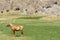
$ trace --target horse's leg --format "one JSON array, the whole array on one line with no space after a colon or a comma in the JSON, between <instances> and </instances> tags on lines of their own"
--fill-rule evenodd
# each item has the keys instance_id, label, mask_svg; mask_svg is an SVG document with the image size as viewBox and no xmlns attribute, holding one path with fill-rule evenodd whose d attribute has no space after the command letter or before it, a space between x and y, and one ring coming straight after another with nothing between
<instances>
[{"instance_id":1,"label":"horse's leg","mask_svg":"<svg viewBox=\"0 0 60 40\"><path fill-rule=\"evenodd\" d=\"M13 29L13 34L15 37L15 31Z\"/></svg>"},{"instance_id":2,"label":"horse's leg","mask_svg":"<svg viewBox=\"0 0 60 40\"><path fill-rule=\"evenodd\" d=\"M21 32L21 36L25 35L24 34L22 29Z\"/></svg>"}]
</instances>

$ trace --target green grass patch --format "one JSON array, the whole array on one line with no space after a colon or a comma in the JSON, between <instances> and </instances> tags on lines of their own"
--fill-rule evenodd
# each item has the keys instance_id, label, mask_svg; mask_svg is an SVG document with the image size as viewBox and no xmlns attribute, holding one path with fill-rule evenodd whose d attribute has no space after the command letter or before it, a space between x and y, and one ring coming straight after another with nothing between
<instances>
[{"instance_id":1,"label":"green grass patch","mask_svg":"<svg viewBox=\"0 0 60 40\"><path fill-rule=\"evenodd\" d=\"M0 40L5 40L6 39L6 40L60 40L60 20L55 20L53 21L52 19L51 21L46 21L46 20L38 20L38 19L43 18L41 16L38 16L36 17L36 16L19 16L19 18L11 20L10 22L16 25L21 25L24 26L24 37L21 37L20 31L16 32L16 35L17 37L15 37L13 36L13 33L11 29L12 29L6 26L8 21L10 21L7 19L7 17L9 18L11 18L8 16L6 17L7 20L0 20ZM21 18L20 17L23 17L23 19ZM14 16L11 16L11 17L14 17ZM17 16L17 15L14 15ZM37 19L37 18L39 18ZM4 16L3 17L4 17ZM25 18L24 18L25 17ZM31 17L32 17L32 18ZM29 19L30 18L30 19ZM35 18L35 19L34 19Z\"/></svg>"},{"instance_id":2,"label":"green grass patch","mask_svg":"<svg viewBox=\"0 0 60 40\"><path fill-rule=\"evenodd\" d=\"M24 27L24 35L23 39L26 40L60 40L60 24L59 26L60 20L58 24L57 22L59 21L54 22L56 21L50 21L46 22L48 21L42 21L40 20L36 21L38 20L28 19L23 20L25 19L17 19L10 22L16 25L23 25ZM16 32L17 37L15 39L12 32L12 30L8 27L6 27L7 22L6 24L7 21L1 21L0 26L0 33L1 31L0 35L0 37L1 35L0 40L5 40L5 38L8 40L16 40L14 39L19 40L21 40L21 36L20 31Z\"/></svg>"},{"instance_id":3,"label":"green grass patch","mask_svg":"<svg viewBox=\"0 0 60 40\"><path fill-rule=\"evenodd\" d=\"M17 19L39 19L45 16L22 16Z\"/></svg>"}]
</instances>

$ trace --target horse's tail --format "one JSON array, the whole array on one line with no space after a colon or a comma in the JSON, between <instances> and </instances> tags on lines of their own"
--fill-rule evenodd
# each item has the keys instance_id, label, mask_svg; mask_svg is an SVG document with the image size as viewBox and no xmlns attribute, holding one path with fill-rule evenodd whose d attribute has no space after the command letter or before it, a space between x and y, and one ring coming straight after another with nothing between
<instances>
[{"instance_id":1,"label":"horse's tail","mask_svg":"<svg viewBox=\"0 0 60 40\"><path fill-rule=\"evenodd\" d=\"M19 26L21 27L21 31L22 30L25 28L23 26Z\"/></svg>"}]
</instances>

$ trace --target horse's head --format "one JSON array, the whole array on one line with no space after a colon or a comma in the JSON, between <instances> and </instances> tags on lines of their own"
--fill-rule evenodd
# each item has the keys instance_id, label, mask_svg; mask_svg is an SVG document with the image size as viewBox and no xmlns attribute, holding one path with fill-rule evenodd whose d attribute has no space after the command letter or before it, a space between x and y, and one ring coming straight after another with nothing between
<instances>
[{"instance_id":1,"label":"horse's head","mask_svg":"<svg viewBox=\"0 0 60 40\"><path fill-rule=\"evenodd\" d=\"M8 25L7 23L7 27L12 26L13 26L10 22Z\"/></svg>"},{"instance_id":2,"label":"horse's head","mask_svg":"<svg viewBox=\"0 0 60 40\"><path fill-rule=\"evenodd\" d=\"M11 26L9 25L11 24L7 24L7 27Z\"/></svg>"}]
</instances>

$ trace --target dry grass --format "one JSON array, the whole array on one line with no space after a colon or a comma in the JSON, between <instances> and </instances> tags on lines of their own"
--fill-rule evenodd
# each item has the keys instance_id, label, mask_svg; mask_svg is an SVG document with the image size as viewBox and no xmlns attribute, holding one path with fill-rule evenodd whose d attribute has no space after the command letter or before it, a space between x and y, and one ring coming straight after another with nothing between
<instances>
[{"instance_id":1,"label":"dry grass","mask_svg":"<svg viewBox=\"0 0 60 40\"><path fill-rule=\"evenodd\" d=\"M42 20L60 20L60 16L50 15L51 16L47 16L40 19Z\"/></svg>"}]
</instances>

